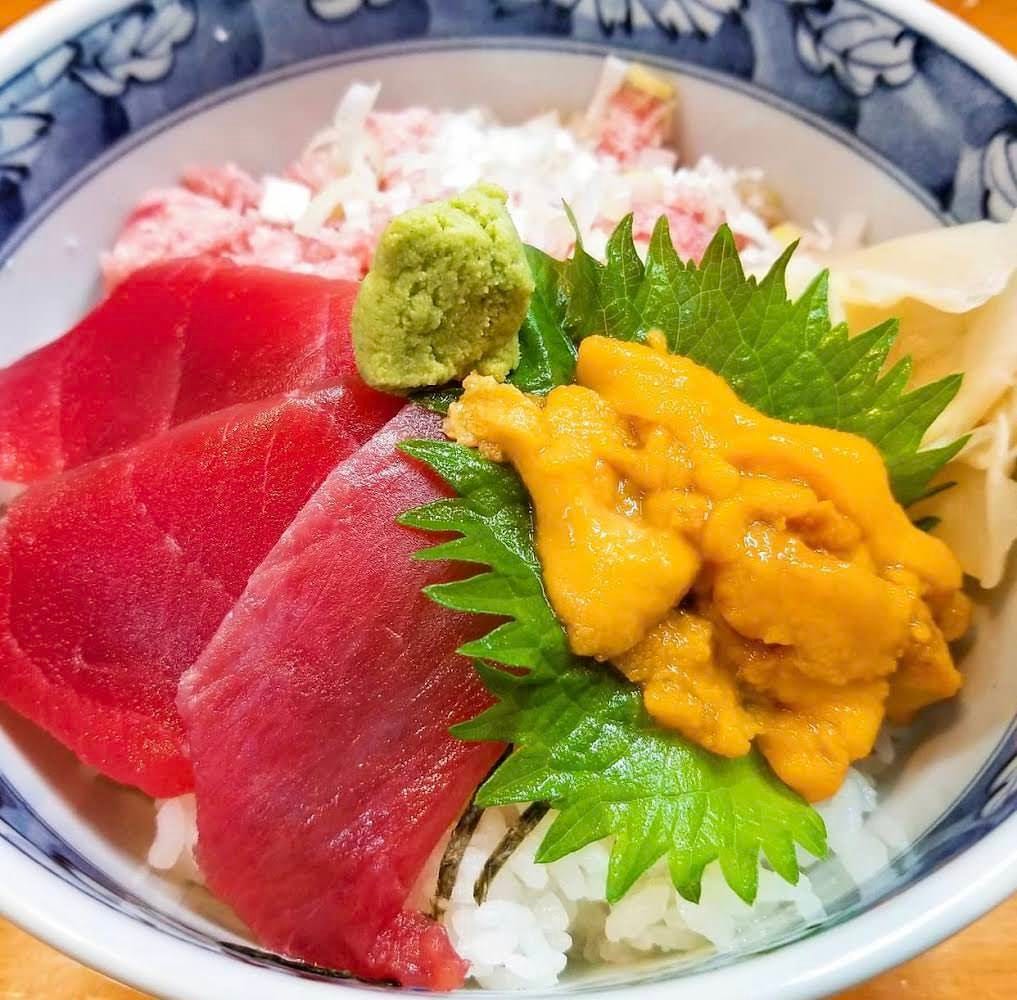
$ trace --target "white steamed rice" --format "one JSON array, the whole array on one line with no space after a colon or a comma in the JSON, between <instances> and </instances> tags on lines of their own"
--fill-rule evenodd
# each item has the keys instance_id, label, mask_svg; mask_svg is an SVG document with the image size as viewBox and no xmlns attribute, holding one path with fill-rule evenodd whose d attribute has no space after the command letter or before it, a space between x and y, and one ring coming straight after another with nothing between
<instances>
[{"instance_id":1,"label":"white steamed rice","mask_svg":"<svg viewBox=\"0 0 1017 1000\"><path fill-rule=\"evenodd\" d=\"M611 840L600 841L554 863L537 865L533 856L554 815L550 813L511 856L491 884L487 899L479 907L473 899L473 886L486 860L524 807L487 809L462 859L451 901L443 918L457 952L470 963L472 980L489 990L548 987L558 982L567 964L621 965L660 955L692 958L751 947L772 937L823 920L827 904L884 868L899 843L893 832L869 822L878 802L875 785L861 770L852 770L837 796L817 806L827 825L831 857L822 863L800 850L801 878L793 887L763 864L756 903L749 907L729 889L716 862L705 870L700 903L689 903L674 890L664 861L653 867L619 903L610 906L604 897ZM193 794L156 803L156 835L148 856L148 864L178 880L202 883L194 855L197 835ZM422 875L410 904L430 910L443 843ZM888 739L882 742L875 767L892 759L893 747Z\"/></svg>"}]
</instances>

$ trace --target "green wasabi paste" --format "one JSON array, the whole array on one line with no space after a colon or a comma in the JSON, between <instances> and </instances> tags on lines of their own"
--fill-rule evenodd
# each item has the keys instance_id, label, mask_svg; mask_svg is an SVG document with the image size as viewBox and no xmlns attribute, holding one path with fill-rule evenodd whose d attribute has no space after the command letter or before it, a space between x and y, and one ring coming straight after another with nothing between
<instances>
[{"instance_id":1,"label":"green wasabi paste","mask_svg":"<svg viewBox=\"0 0 1017 1000\"><path fill-rule=\"evenodd\" d=\"M370 273L364 278L352 315L353 342L358 369L367 383L382 390L399 393L460 380L473 371L503 379L519 361L519 333L534 286L521 241L505 208L506 194L494 185L480 184L449 200L415 208L394 219L383 232Z\"/></svg>"}]
</instances>

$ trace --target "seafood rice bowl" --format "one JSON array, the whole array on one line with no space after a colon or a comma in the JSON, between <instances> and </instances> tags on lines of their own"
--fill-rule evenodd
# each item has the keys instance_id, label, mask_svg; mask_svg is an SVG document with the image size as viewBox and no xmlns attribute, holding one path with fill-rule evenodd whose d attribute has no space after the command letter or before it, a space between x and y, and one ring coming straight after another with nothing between
<instances>
[{"instance_id":1,"label":"seafood rice bowl","mask_svg":"<svg viewBox=\"0 0 1017 1000\"><path fill-rule=\"evenodd\" d=\"M254 141L193 144L198 155L176 156L168 133L138 147L160 165L116 187L101 171L67 203L115 206L97 233L60 237L75 270L95 278L90 301L0 368L0 699L14 776L52 756L91 816L96 893L117 896L103 865L130 871L133 913L162 911L181 942L198 933L226 954L305 978L319 987L540 992L585 983L622 984L669 969L708 976L731 960L805 937L863 908L925 862L915 846L948 802L971 794L978 738L995 735L991 650L1005 647L1009 555L1017 535L1017 221L1002 165L982 175L993 190L965 217L959 177L949 227L916 208L886 209L886 189L855 182L815 203L782 174L779 149L753 160L722 140L712 149L689 105L707 83L677 78L622 48L599 61L583 95L515 113L434 100L365 62L332 87L330 112L268 158ZM108 23L172 52L190 37L170 2ZM0 288L35 288L32 240L6 257ZM1005 780L986 773L981 823L1006 807ZM19 203L6 202L17 235L31 173L16 173ZM917 807L946 746L942 789ZM97 86L73 53L56 70ZM865 90L845 67L821 79ZM271 88L239 99L271 109ZM108 841L119 808L131 833Z\"/></svg>"}]
</instances>

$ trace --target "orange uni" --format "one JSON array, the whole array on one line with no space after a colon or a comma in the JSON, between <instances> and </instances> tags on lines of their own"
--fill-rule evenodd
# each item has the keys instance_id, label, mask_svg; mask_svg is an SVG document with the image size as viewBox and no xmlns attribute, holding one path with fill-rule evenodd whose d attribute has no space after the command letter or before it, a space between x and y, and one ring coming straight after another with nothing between
<instances>
[{"instance_id":1,"label":"orange uni","mask_svg":"<svg viewBox=\"0 0 1017 1000\"><path fill-rule=\"evenodd\" d=\"M954 695L962 684L946 643L966 630L968 610L958 561L941 541L915 528L892 495L884 463L874 446L854 434L773 420L741 402L722 378L687 359L668 354L658 334L646 346L591 336L580 345L576 384L555 389L542 401L480 375L467 378L463 399L451 409L446 431L452 436L516 467L530 491L536 518L536 543L549 596L576 653L611 661L643 690L647 711L660 722L719 755L741 756L755 743L782 779L812 801L835 793L852 761L869 754L885 714L904 722L925 705Z\"/></svg>"}]
</instances>

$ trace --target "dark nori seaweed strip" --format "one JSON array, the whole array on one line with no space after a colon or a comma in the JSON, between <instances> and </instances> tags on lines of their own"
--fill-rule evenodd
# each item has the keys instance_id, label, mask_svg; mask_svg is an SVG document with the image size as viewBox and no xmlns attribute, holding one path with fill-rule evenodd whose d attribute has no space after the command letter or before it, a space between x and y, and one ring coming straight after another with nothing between
<instances>
[{"instance_id":1,"label":"dark nori seaweed strip","mask_svg":"<svg viewBox=\"0 0 1017 1000\"><path fill-rule=\"evenodd\" d=\"M447 908L457 877L462 858L477 827L484 812L484 808L477 806L472 799L452 831L441 860L438 873L435 894L432 906L432 916L436 919L440 919Z\"/></svg>"},{"instance_id":2,"label":"dark nori seaweed strip","mask_svg":"<svg viewBox=\"0 0 1017 1000\"><path fill-rule=\"evenodd\" d=\"M540 822L550 809L549 803L536 802L531 804L520 816L516 822L507 832L486 862L474 886L474 899L479 906L484 903L491 884L512 853L517 849L525 838Z\"/></svg>"},{"instance_id":3,"label":"dark nori seaweed strip","mask_svg":"<svg viewBox=\"0 0 1017 1000\"><path fill-rule=\"evenodd\" d=\"M476 805L476 796L483 785L483 781L475 791L462 815L453 829L440 862L432 908L432 916L439 920L446 910L454 888L462 858L482 817L485 808ZM494 763L484 780L491 776L510 754L510 747Z\"/></svg>"}]
</instances>

